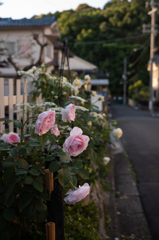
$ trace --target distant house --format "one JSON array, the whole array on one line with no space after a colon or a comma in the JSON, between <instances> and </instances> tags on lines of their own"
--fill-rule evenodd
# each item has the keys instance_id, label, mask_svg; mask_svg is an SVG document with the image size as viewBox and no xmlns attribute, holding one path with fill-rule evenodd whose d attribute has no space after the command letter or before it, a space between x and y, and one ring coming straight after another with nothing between
<instances>
[{"instance_id":1,"label":"distant house","mask_svg":"<svg viewBox=\"0 0 159 240\"><path fill-rule=\"evenodd\" d=\"M0 19L0 62L2 63L0 69L0 76L13 77L16 73L16 72L12 65L8 64L6 60L6 56L11 55L13 60L18 67L22 68L30 64L34 63L38 60L40 52L40 47L36 41L34 40L33 35L38 35L38 38L41 44L45 44L47 41L47 46L45 47L44 52L42 57L44 62L49 65L49 71L59 68L61 63L61 59L62 53L63 43L57 41L57 39L61 37L57 22L55 17L43 17L45 18L21 19L15 20L10 18L6 18ZM70 69L77 71L94 71L98 67L76 56L72 52L69 55ZM67 69L67 61L65 61L65 69Z\"/></svg>"},{"instance_id":2,"label":"distant house","mask_svg":"<svg viewBox=\"0 0 159 240\"><path fill-rule=\"evenodd\" d=\"M152 80L153 96L153 101L158 101L159 97L159 55L155 55L153 59L153 76ZM151 69L151 64L149 61L147 70L150 71Z\"/></svg>"}]
</instances>

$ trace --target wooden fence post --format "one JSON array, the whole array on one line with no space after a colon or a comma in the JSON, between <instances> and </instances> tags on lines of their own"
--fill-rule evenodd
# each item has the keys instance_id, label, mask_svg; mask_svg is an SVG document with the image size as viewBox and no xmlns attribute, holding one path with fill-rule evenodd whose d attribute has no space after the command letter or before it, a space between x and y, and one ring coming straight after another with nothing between
<instances>
[{"instance_id":1,"label":"wooden fence post","mask_svg":"<svg viewBox=\"0 0 159 240\"><path fill-rule=\"evenodd\" d=\"M11 120L15 119L13 117L13 79L9 79L9 119ZM13 132L13 123L12 121L9 125L9 132Z\"/></svg>"},{"instance_id":2,"label":"wooden fence post","mask_svg":"<svg viewBox=\"0 0 159 240\"><path fill-rule=\"evenodd\" d=\"M64 240L64 218L63 201L63 188L60 184L57 178L56 180L54 180L54 189L51 193L51 200L47 202L48 216L48 222L54 222L55 224L55 229L56 235L55 240ZM46 162L45 167L47 169L48 169L51 162ZM57 172L55 172L54 175L54 179L55 179L57 175Z\"/></svg>"},{"instance_id":3,"label":"wooden fence post","mask_svg":"<svg viewBox=\"0 0 159 240\"><path fill-rule=\"evenodd\" d=\"M0 118L4 118L5 117L4 106L4 78L0 78L0 98L1 96L0 105ZM5 129L5 125L3 125L3 121L1 121L0 124L0 130L3 132Z\"/></svg>"}]
</instances>

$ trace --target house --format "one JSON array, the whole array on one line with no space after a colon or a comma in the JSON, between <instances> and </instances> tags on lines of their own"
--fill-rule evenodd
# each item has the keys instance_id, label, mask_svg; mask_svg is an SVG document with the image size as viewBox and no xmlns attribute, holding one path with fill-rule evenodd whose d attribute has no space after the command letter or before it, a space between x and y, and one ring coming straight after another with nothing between
<instances>
[{"instance_id":1,"label":"house","mask_svg":"<svg viewBox=\"0 0 159 240\"><path fill-rule=\"evenodd\" d=\"M155 55L153 59L153 65L152 63L153 69L152 81L153 97L153 101L158 101L159 97L159 55ZM149 61L147 70L150 71L151 69L151 62Z\"/></svg>"},{"instance_id":2,"label":"house","mask_svg":"<svg viewBox=\"0 0 159 240\"><path fill-rule=\"evenodd\" d=\"M12 64L8 63L7 58L10 54L15 64L15 65L22 69L26 66L30 65L37 62L39 58L41 48L39 44L43 45L48 44L44 48L42 56L42 61L49 65L49 71L60 68L61 63L63 43L59 42L57 39L61 37L57 22L55 17L45 17L43 18L37 18L27 19L27 18L15 20L10 18L6 18L0 19L0 76L13 77L17 74ZM76 71L94 71L98 67L76 56L70 52L69 55L70 69ZM65 61L64 69L68 69L67 61ZM38 36L38 41L35 40L35 36Z\"/></svg>"},{"instance_id":3,"label":"house","mask_svg":"<svg viewBox=\"0 0 159 240\"><path fill-rule=\"evenodd\" d=\"M45 17L47 18L28 19L24 18L24 19L15 20L8 18L0 19L0 45L1 53L3 50L3 54L1 54L1 61L5 61L7 55L11 55L15 63L18 67L22 68L35 62L38 60L41 47L34 39L34 35L38 36L38 39L41 44L45 44L47 42L48 45L45 47L44 52L42 57L44 62L48 63L53 60L54 53L54 49L52 43L44 36L47 34L54 36L55 38L59 38L61 35L58 27L57 22L55 17ZM15 72L13 68L9 64L9 73L11 74ZM3 67L0 71L3 73Z\"/></svg>"}]
</instances>

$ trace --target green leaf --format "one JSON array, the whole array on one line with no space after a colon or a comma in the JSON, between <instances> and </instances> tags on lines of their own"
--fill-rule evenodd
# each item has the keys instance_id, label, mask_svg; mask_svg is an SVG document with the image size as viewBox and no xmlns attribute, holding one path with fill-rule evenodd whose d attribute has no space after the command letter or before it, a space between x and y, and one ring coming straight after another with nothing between
<instances>
[{"instance_id":1,"label":"green leaf","mask_svg":"<svg viewBox=\"0 0 159 240\"><path fill-rule=\"evenodd\" d=\"M17 153L17 148L12 148L11 151L11 153L14 157Z\"/></svg>"},{"instance_id":2,"label":"green leaf","mask_svg":"<svg viewBox=\"0 0 159 240\"><path fill-rule=\"evenodd\" d=\"M54 159L54 157L53 156L49 156L45 158L45 161L53 161Z\"/></svg>"},{"instance_id":3,"label":"green leaf","mask_svg":"<svg viewBox=\"0 0 159 240\"><path fill-rule=\"evenodd\" d=\"M18 152L18 155L24 155L26 152L27 151L26 148L22 147Z\"/></svg>"},{"instance_id":4,"label":"green leaf","mask_svg":"<svg viewBox=\"0 0 159 240\"><path fill-rule=\"evenodd\" d=\"M34 188L40 192L43 192L43 184L41 183L42 182L37 179L35 179L33 183Z\"/></svg>"},{"instance_id":5,"label":"green leaf","mask_svg":"<svg viewBox=\"0 0 159 240\"><path fill-rule=\"evenodd\" d=\"M15 220L15 212L13 208L6 208L3 212L3 216L7 221L11 221Z\"/></svg>"},{"instance_id":6,"label":"green leaf","mask_svg":"<svg viewBox=\"0 0 159 240\"><path fill-rule=\"evenodd\" d=\"M0 227L1 233L4 228L6 224L6 220L4 218L2 214L0 217L0 224L1 222Z\"/></svg>"},{"instance_id":7,"label":"green leaf","mask_svg":"<svg viewBox=\"0 0 159 240\"><path fill-rule=\"evenodd\" d=\"M26 176L26 178L24 180L24 184L28 184L28 185L33 183L34 179L30 176Z\"/></svg>"},{"instance_id":8,"label":"green leaf","mask_svg":"<svg viewBox=\"0 0 159 240\"><path fill-rule=\"evenodd\" d=\"M14 121L15 126L20 129L22 128L22 123L19 121Z\"/></svg>"},{"instance_id":9,"label":"green leaf","mask_svg":"<svg viewBox=\"0 0 159 240\"><path fill-rule=\"evenodd\" d=\"M36 92L36 97L39 97L40 96L40 92Z\"/></svg>"},{"instance_id":10,"label":"green leaf","mask_svg":"<svg viewBox=\"0 0 159 240\"><path fill-rule=\"evenodd\" d=\"M82 161L80 160L75 159L75 163L74 161L73 166L78 168L82 167Z\"/></svg>"},{"instance_id":11,"label":"green leaf","mask_svg":"<svg viewBox=\"0 0 159 240\"><path fill-rule=\"evenodd\" d=\"M15 200L15 195L13 191L12 193L8 199L9 200L5 201L6 206L9 207L13 204Z\"/></svg>"},{"instance_id":12,"label":"green leaf","mask_svg":"<svg viewBox=\"0 0 159 240\"><path fill-rule=\"evenodd\" d=\"M58 172L58 177L59 183L63 186L67 185L69 183L70 179L70 174L67 168L62 168L64 169L60 169Z\"/></svg>"},{"instance_id":13,"label":"green leaf","mask_svg":"<svg viewBox=\"0 0 159 240\"><path fill-rule=\"evenodd\" d=\"M44 203L40 201L38 201L35 203L35 207L37 211L42 212L47 210L47 205Z\"/></svg>"},{"instance_id":14,"label":"green leaf","mask_svg":"<svg viewBox=\"0 0 159 240\"><path fill-rule=\"evenodd\" d=\"M13 167L14 166L14 162L3 162L2 165L2 167L6 168Z\"/></svg>"},{"instance_id":15,"label":"green leaf","mask_svg":"<svg viewBox=\"0 0 159 240\"><path fill-rule=\"evenodd\" d=\"M6 201L7 201L14 189L15 185L16 184L11 184L13 185L10 185L5 193L5 197Z\"/></svg>"},{"instance_id":16,"label":"green leaf","mask_svg":"<svg viewBox=\"0 0 159 240\"><path fill-rule=\"evenodd\" d=\"M49 140L51 143L55 143L56 139L54 136L49 136Z\"/></svg>"},{"instance_id":17,"label":"green leaf","mask_svg":"<svg viewBox=\"0 0 159 240\"><path fill-rule=\"evenodd\" d=\"M70 186L72 190L76 190L75 189L77 185L77 178L73 176L70 176L69 186Z\"/></svg>"},{"instance_id":18,"label":"green leaf","mask_svg":"<svg viewBox=\"0 0 159 240\"><path fill-rule=\"evenodd\" d=\"M96 154L94 150L92 149L91 148L90 159L94 161L96 160Z\"/></svg>"},{"instance_id":19,"label":"green leaf","mask_svg":"<svg viewBox=\"0 0 159 240\"><path fill-rule=\"evenodd\" d=\"M46 211L44 211L40 213L38 220L38 222L45 222L45 220L46 220L48 216L48 212Z\"/></svg>"},{"instance_id":20,"label":"green leaf","mask_svg":"<svg viewBox=\"0 0 159 240\"><path fill-rule=\"evenodd\" d=\"M16 163L18 166L24 169L28 170L30 166L29 166L28 162L24 159L18 159Z\"/></svg>"},{"instance_id":21,"label":"green leaf","mask_svg":"<svg viewBox=\"0 0 159 240\"><path fill-rule=\"evenodd\" d=\"M89 174L87 170L83 168L81 168L77 170L77 174L82 178L84 179L88 179L89 178Z\"/></svg>"},{"instance_id":22,"label":"green leaf","mask_svg":"<svg viewBox=\"0 0 159 240\"><path fill-rule=\"evenodd\" d=\"M39 147L41 145L37 142L30 142L29 145L35 147Z\"/></svg>"},{"instance_id":23,"label":"green leaf","mask_svg":"<svg viewBox=\"0 0 159 240\"><path fill-rule=\"evenodd\" d=\"M16 176L23 175L27 174L27 171L22 169L17 169L16 174Z\"/></svg>"},{"instance_id":24,"label":"green leaf","mask_svg":"<svg viewBox=\"0 0 159 240\"><path fill-rule=\"evenodd\" d=\"M66 106L70 103L72 103L72 100L67 100L69 101L66 101L64 105Z\"/></svg>"},{"instance_id":25,"label":"green leaf","mask_svg":"<svg viewBox=\"0 0 159 240\"><path fill-rule=\"evenodd\" d=\"M8 168L10 169L6 169L3 174L4 183L7 185L8 185L12 184L15 180L16 176L15 173L15 169L13 168Z\"/></svg>"},{"instance_id":26,"label":"green leaf","mask_svg":"<svg viewBox=\"0 0 159 240\"><path fill-rule=\"evenodd\" d=\"M9 123L13 122L13 120L11 120L7 119L6 122Z\"/></svg>"},{"instance_id":27,"label":"green leaf","mask_svg":"<svg viewBox=\"0 0 159 240\"><path fill-rule=\"evenodd\" d=\"M30 172L29 173L34 176L39 176L40 174L40 172L36 169L32 169L28 171Z\"/></svg>"},{"instance_id":28,"label":"green leaf","mask_svg":"<svg viewBox=\"0 0 159 240\"><path fill-rule=\"evenodd\" d=\"M49 169L50 173L56 172L60 167L61 165L61 163L57 161L55 161L51 162L51 164L49 165Z\"/></svg>"},{"instance_id":29,"label":"green leaf","mask_svg":"<svg viewBox=\"0 0 159 240\"><path fill-rule=\"evenodd\" d=\"M60 162L63 163L69 163L71 159L70 157L66 156L61 156L60 158Z\"/></svg>"},{"instance_id":30,"label":"green leaf","mask_svg":"<svg viewBox=\"0 0 159 240\"><path fill-rule=\"evenodd\" d=\"M19 200L19 209L21 213L23 209L27 206L28 206L29 203L30 205L30 201L31 202L33 198L33 194L32 193L24 192L20 195Z\"/></svg>"},{"instance_id":31,"label":"green leaf","mask_svg":"<svg viewBox=\"0 0 159 240\"><path fill-rule=\"evenodd\" d=\"M39 136L37 137L38 141L39 142L41 146L45 145L48 139L47 135L45 134L41 136Z\"/></svg>"}]
</instances>

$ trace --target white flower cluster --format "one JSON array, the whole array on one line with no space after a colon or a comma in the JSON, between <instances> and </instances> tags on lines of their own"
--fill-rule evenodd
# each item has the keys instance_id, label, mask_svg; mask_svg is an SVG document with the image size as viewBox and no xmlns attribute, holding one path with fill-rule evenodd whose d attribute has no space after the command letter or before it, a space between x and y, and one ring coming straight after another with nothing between
<instances>
[{"instance_id":1,"label":"white flower cluster","mask_svg":"<svg viewBox=\"0 0 159 240\"><path fill-rule=\"evenodd\" d=\"M23 76L26 78L26 77L30 77L34 79L36 79L40 76L38 75L46 72L44 70L45 64L43 64L42 63L41 68L36 68L38 67L34 66L30 69L27 71L25 71L21 70L23 71L18 71L18 75Z\"/></svg>"},{"instance_id":2,"label":"white flower cluster","mask_svg":"<svg viewBox=\"0 0 159 240\"><path fill-rule=\"evenodd\" d=\"M57 112L55 113L57 114L61 114L61 112L63 108L61 107L56 107L54 108L50 108L46 110L49 110Z\"/></svg>"},{"instance_id":3,"label":"white flower cluster","mask_svg":"<svg viewBox=\"0 0 159 240\"><path fill-rule=\"evenodd\" d=\"M76 111L77 110L88 111L90 110L81 106L75 106Z\"/></svg>"},{"instance_id":4,"label":"white flower cluster","mask_svg":"<svg viewBox=\"0 0 159 240\"><path fill-rule=\"evenodd\" d=\"M60 129L65 130L71 131L73 129L71 127L67 126L59 126Z\"/></svg>"},{"instance_id":5,"label":"white flower cluster","mask_svg":"<svg viewBox=\"0 0 159 240\"><path fill-rule=\"evenodd\" d=\"M35 125L34 124L30 124L26 126L28 130L29 129L32 130L30 129L35 129Z\"/></svg>"},{"instance_id":6,"label":"white flower cluster","mask_svg":"<svg viewBox=\"0 0 159 240\"><path fill-rule=\"evenodd\" d=\"M74 92L76 96L79 92L78 89L78 88L72 85L70 82L65 81L63 82L62 83L63 88L64 87L68 87L71 91L72 94Z\"/></svg>"},{"instance_id":7,"label":"white flower cluster","mask_svg":"<svg viewBox=\"0 0 159 240\"><path fill-rule=\"evenodd\" d=\"M103 113L91 112L90 115L98 119L104 119L105 116L107 116Z\"/></svg>"},{"instance_id":8,"label":"white flower cluster","mask_svg":"<svg viewBox=\"0 0 159 240\"><path fill-rule=\"evenodd\" d=\"M78 96L73 96L73 95L69 98L72 98L78 100L82 102L88 102L86 100Z\"/></svg>"},{"instance_id":9,"label":"white flower cluster","mask_svg":"<svg viewBox=\"0 0 159 240\"><path fill-rule=\"evenodd\" d=\"M42 105L47 106L45 105L52 106L56 106L56 104L52 102L46 102Z\"/></svg>"},{"instance_id":10,"label":"white flower cluster","mask_svg":"<svg viewBox=\"0 0 159 240\"><path fill-rule=\"evenodd\" d=\"M19 105L21 107L26 106L30 106L30 104L28 103L22 103L14 105L18 107Z\"/></svg>"},{"instance_id":11,"label":"white flower cluster","mask_svg":"<svg viewBox=\"0 0 159 240\"><path fill-rule=\"evenodd\" d=\"M76 89L75 88L72 84L66 81L62 82L62 84L65 88L65 86L72 90Z\"/></svg>"}]
</instances>

